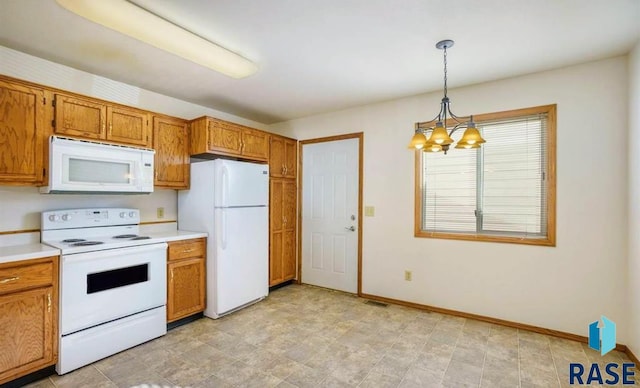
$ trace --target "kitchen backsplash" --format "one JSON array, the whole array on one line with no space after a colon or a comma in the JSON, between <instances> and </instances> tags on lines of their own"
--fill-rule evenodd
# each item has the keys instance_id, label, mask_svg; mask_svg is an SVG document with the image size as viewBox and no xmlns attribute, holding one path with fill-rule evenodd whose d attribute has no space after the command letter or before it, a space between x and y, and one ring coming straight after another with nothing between
<instances>
[{"instance_id":1,"label":"kitchen backsplash","mask_svg":"<svg viewBox=\"0 0 640 388\"><path fill-rule=\"evenodd\" d=\"M40 229L40 212L47 210L52 210L70 208L97 207L128 207L141 209L141 222L166 221L177 221L177 191L168 189L159 189L148 195L84 195L40 194L37 187L22 187L0 186L0 232L36 229ZM164 208L164 218L158 218L157 208Z\"/></svg>"}]
</instances>

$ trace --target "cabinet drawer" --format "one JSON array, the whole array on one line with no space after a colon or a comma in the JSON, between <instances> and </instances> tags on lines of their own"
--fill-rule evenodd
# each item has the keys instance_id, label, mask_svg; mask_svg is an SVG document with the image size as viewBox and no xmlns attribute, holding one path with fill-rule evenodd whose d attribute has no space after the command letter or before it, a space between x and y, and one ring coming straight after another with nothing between
<instances>
[{"instance_id":1,"label":"cabinet drawer","mask_svg":"<svg viewBox=\"0 0 640 388\"><path fill-rule=\"evenodd\" d=\"M49 262L42 263L12 267L0 268L0 294L19 290L23 289L52 284L53 280L53 263Z\"/></svg>"},{"instance_id":2,"label":"cabinet drawer","mask_svg":"<svg viewBox=\"0 0 640 388\"><path fill-rule=\"evenodd\" d=\"M188 258L201 257L205 256L206 249L205 240L203 239L193 239L195 240L190 240L171 242L169 243L168 252L168 258L170 261Z\"/></svg>"}]
</instances>

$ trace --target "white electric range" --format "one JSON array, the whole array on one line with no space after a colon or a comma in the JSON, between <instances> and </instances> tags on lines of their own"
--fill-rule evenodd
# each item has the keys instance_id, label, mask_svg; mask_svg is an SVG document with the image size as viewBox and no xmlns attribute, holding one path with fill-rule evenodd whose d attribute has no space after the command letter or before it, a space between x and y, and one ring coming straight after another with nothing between
<instances>
[{"instance_id":1,"label":"white electric range","mask_svg":"<svg viewBox=\"0 0 640 388\"><path fill-rule=\"evenodd\" d=\"M113 208L50 210L42 213L41 242L61 250L60 271L60 296L59 355L56 372L63 374L136 345L166 334L166 256L167 244L162 240L139 235L140 213L138 209Z\"/></svg>"}]
</instances>

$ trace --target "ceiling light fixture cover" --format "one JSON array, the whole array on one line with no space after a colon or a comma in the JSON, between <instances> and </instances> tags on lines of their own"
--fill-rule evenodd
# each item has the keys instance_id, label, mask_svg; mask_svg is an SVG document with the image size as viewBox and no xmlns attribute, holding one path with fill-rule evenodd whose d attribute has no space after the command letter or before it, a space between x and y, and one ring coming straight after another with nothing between
<instances>
[{"instance_id":1,"label":"ceiling light fixture cover","mask_svg":"<svg viewBox=\"0 0 640 388\"><path fill-rule=\"evenodd\" d=\"M243 78L255 73L258 69L255 64L243 57L218 45L208 41L137 6L125 0L56 0L60 6L84 18L178 56L226 75L233 78Z\"/></svg>"},{"instance_id":2,"label":"ceiling light fixture cover","mask_svg":"<svg viewBox=\"0 0 640 388\"><path fill-rule=\"evenodd\" d=\"M410 149L418 150L422 149L425 152L437 152L442 151L446 154L454 140L450 136L463 126L467 127L462 137L454 148L459 149L479 149L481 144L486 142L481 136L473 120L473 116L469 116L468 120L464 123L462 118L452 113L450 107L450 100L447 95L447 49L453 46L454 40L442 40L436 44L436 48L444 50L444 96L441 101L440 111L436 117L428 123L436 122L436 127L422 128L419 122L415 124L415 133L409 144ZM447 116L456 124L451 129L447 130L450 125Z\"/></svg>"}]
</instances>

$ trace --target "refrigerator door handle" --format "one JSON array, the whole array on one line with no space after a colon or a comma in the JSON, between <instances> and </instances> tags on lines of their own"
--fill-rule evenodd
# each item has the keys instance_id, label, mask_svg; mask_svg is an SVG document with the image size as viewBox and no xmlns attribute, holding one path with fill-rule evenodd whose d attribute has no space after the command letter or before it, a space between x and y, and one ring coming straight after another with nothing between
<instances>
[{"instance_id":1,"label":"refrigerator door handle","mask_svg":"<svg viewBox=\"0 0 640 388\"><path fill-rule=\"evenodd\" d=\"M222 179L221 196L222 202L220 206L227 206L227 202L228 180L228 173L227 168L223 163L222 167L222 171L221 175Z\"/></svg>"},{"instance_id":2,"label":"refrigerator door handle","mask_svg":"<svg viewBox=\"0 0 640 388\"><path fill-rule=\"evenodd\" d=\"M226 209L222 209L221 214L221 247L224 251L225 250L227 245L227 230L226 223L227 225L226 214Z\"/></svg>"}]
</instances>

